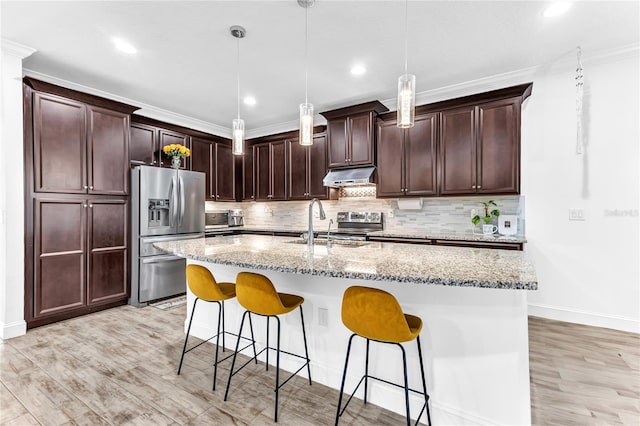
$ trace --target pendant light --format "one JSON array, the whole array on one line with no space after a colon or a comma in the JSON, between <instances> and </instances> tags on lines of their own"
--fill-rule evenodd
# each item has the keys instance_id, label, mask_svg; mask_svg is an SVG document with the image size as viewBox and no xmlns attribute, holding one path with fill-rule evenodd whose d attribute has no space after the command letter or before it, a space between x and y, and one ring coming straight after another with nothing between
<instances>
[{"instance_id":1,"label":"pendant light","mask_svg":"<svg viewBox=\"0 0 640 426\"><path fill-rule=\"evenodd\" d=\"M415 114L415 75L408 74L407 70L408 44L408 29L407 0L405 0L405 55L404 74L398 78L397 118L397 127L402 128L409 128L414 126Z\"/></svg>"},{"instance_id":2,"label":"pendant light","mask_svg":"<svg viewBox=\"0 0 640 426\"><path fill-rule=\"evenodd\" d=\"M313 117L314 113L313 104L308 102L308 31L307 15L308 9L313 5L315 0L297 0L298 4L305 9L305 103L300 104L299 121L299 144L305 146L313 145Z\"/></svg>"},{"instance_id":3,"label":"pendant light","mask_svg":"<svg viewBox=\"0 0 640 426\"><path fill-rule=\"evenodd\" d=\"M245 136L244 121L240 117L240 39L245 37L247 31L243 27L235 25L230 28L231 35L237 39L237 112L238 116L237 119L233 119L232 126L232 151L234 155L243 155L244 151L244 144Z\"/></svg>"}]
</instances>

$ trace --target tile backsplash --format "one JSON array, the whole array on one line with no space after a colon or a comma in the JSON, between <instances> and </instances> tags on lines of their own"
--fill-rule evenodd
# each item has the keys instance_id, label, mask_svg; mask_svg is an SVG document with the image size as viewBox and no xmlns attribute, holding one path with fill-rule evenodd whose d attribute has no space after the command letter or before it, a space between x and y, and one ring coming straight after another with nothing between
<instances>
[{"instance_id":1,"label":"tile backsplash","mask_svg":"<svg viewBox=\"0 0 640 426\"><path fill-rule=\"evenodd\" d=\"M524 196L454 197L422 198L422 208L413 210L399 209L397 199L377 199L373 196L367 197L347 197L336 200L323 200L322 204L328 218L335 219L338 211L382 211L384 220L384 229L388 231L411 230L437 232L470 232L473 228L470 219L471 208L481 212L483 201L494 200L502 214L513 214L518 216L518 236L525 236ZM309 201L289 201L285 202L265 202L221 203L207 202L206 207L207 211L211 210L239 208L243 209L245 226L279 226L302 229L307 227ZM314 221L314 229L325 229L328 225L328 221L320 221L317 217ZM313 206L316 212L319 207Z\"/></svg>"}]
</instances>

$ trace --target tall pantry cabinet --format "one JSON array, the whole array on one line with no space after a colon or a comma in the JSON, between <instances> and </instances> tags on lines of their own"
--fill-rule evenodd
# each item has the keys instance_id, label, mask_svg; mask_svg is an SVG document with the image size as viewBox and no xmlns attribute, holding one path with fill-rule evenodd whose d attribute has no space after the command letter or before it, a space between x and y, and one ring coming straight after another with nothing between
<instances>
[{"instance_id":1,"label":"tall pantry cabinet","mask_svg":"<svg viewBox=\"0 0 640 426\"><path fill-rule=\"evenodd\" d=\"M28 327L34 327L126 303L128 288L128 256L129 132L130 114L138 108L64 88L26 77L24 81L25 189L25 260L25 317Z\"/></svg>"}]
</instances>

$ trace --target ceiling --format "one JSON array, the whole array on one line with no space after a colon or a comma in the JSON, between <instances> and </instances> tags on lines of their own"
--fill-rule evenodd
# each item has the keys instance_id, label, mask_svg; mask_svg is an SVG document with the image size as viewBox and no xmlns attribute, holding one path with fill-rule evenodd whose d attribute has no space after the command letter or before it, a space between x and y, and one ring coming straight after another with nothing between
<instances>
[{"instance_id":1,"label":"ceiling","mask_svg":"<svg viewBox=\"0 0 640 426\"><path fill-rule=\"evenodd\" d=\"M40 2L3 0L0 4L2 38L38 50L23 62L27 73L53 82L68 81L143 107L141 113L164 110L197 121L219 134L227 132L237 114L237 40L230 35L229 26L242 24L248 32L240 42L240 96L253 95L258 103L252 107L241 104L241 114L249 134L283 123L295 129L299 104L305 100L305 64L308 68L308 98L318 112L376 99L393 108L398 76L404 71L405 1L342 1L318 0L308 11L308 61L305 62L305 10L294 1L106 1ZM412 1L408 1L408 72L416 75L418 93L551 63L565 56L575 58L576 46L581 46L584 55L639 43L639 1L576 1L564 15L545 19L541 13L551 2L509 1ZM138 49L133 56L114 50L112 37L125 38ZM367 67L366 74L352 76L348 70L358 62Z\"/></svg>"}]
</instances>

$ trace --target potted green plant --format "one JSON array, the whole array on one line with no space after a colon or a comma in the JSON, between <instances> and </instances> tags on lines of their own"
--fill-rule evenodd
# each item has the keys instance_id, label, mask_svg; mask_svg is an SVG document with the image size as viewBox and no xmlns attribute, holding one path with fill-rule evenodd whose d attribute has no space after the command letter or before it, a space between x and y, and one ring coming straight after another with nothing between
<instances>
[{"instance_id":1,"label":"potted green plant","mask_svg":"<svg viewBox=\"0 0 640 426\"><path fill-rule=\"evenodd\" d=\"M473 216L471 220L474 225L478 225L482 219L484 223L483 228L483 233L490 235L497 231L497 227L491 224L493 217L498 218L500 214L499 210L497 208L497 204L492 200L486 202L482 202L484 213L483 217L477 214Z\"/></svg>"}]
</instances>

